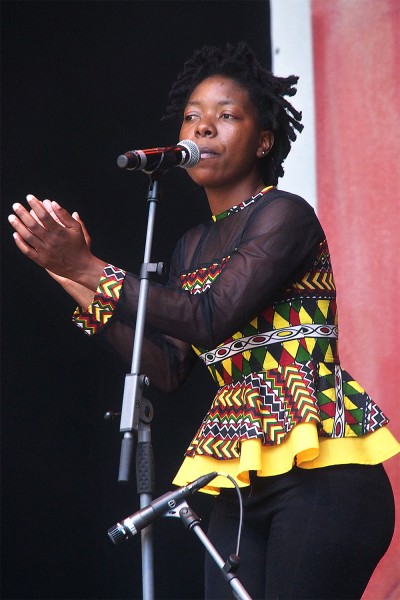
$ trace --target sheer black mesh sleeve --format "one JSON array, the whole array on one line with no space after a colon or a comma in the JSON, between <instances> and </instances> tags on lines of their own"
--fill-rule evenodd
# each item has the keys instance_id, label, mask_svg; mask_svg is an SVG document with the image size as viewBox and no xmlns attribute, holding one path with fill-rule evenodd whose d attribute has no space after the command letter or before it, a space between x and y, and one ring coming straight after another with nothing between
<instances>
[{"instance_id":1,"label":"sheer black mesh sleeve","mask_svg":"<svg viewBox=\"0 0 400 600\"><path fill-rule=\"evenodd\" d=\"M211 222L191 230L181 239L174 253L169 283L165 287L150 282L147 313L148 336L146 354L158 363L161 372L167 368L158 361L167 360L175 375L168 374L169 381L178 384L186 375L192 360L189 349L191 344L207 349L213 348L224 341L271 303L277 293L308 270L314 260L318 246L324 237L324 233L311 207L302 198L275 190L252 205L215 223ZM127 273L115 315L109 322L104 333L116 348L127 350L130 343L126 338L125 328L134 326L139 288L139 281L136 275ZM193 295L180 288L180 275L198 270L199 266L212 264L230 256L224 268L206 292Z\"/></svg>"},{"instance_id":2,"label":"sheer black mesh sleeve","mask_svg":"<svg viewBox=\"0 0 400 600\"><path fill-rule=\"evenodd\" d=\"M196 356L190 344L164 334L148 324L146 324L142 348L141 363L141 372L146 374L150 379L151 383L166 393L172 392L182 384L192 369L196 360ZM118 303L113 316L97 335L103 343L115 350L128 368L131 364L134 339L135 333L137 297L133 299L128 296ZM179 278L174 277L172 267L168 285L173 286L179 285ZM139 284L136 292L139 293ZM162 290L165 286L160 286Z\"/></svg>"}]
</instances>

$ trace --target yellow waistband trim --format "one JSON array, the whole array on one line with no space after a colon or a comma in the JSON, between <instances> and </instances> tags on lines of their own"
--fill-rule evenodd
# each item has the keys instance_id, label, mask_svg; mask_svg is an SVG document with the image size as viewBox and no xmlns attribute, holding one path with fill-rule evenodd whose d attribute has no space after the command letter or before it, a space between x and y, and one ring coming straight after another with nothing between
<instances>
[{"instance_id":1,"label":"yellow waistband trim","mask_svg":"<svg viewBox=\"0 0 400 600\"><path fill-rule=\"evenodd\" d=\"M287 437L284 443L276 446L263 446L260 440L249 440L242 442L240 459L218 460L214 458L202 455L197 455L193 457L186 457L173 481L175 485L183 486L203 475L215 471L232 476L241 488L250 484L249 471L256 471L258 476L272 476L282 474L289 471L295 463L299 468L310 469L341 464L368 464L372 465L380 463L400 452L400 445L388 429L383 427L375 432L359 437L335 438L319 438L315 423L303 423L296 426ZM233 487L232 481L222 476L218 476L207 486L200 491L218 495L220 487Z\"/></svg>"}]
</instances>

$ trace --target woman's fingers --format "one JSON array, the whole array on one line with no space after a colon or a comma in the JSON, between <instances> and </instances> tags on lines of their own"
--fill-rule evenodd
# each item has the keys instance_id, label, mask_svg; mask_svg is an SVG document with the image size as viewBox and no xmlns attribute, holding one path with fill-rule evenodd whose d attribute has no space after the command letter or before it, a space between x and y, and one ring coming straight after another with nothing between
<instances>
[{"instance_id":1,"label":"woman's fingers","mask_svg":"<svg viewBox=\"0 0 400 600\"><path fill-rule=\"evenodd\" d=\"M85 276L87 265L91 264L94 258L90 250L90 238L83 223L77 214L73 217L57 203L49 200L40 201L32 195L28 195L27 200L31 211L25 209L19 202L13 205L14 214L9 216L9 221L15 231L14 238L17 246L24 254L38 264L54 274L75 281Z\"/></svg>"},{"instance_id":2,"label":"woman's fingers","mask_svg":"<svg viewBox=\"0 0 400 600\"><path fill-rule=\"evenodd\" d=\"M71 217L80 224L87 246L90 248L91 244L91 238L84 223L77 212L73 212ZM65 227L65 226L62 222L59 217L56 213L54 209L53 203L48 199L43 200L43 205L47 211L56 222L62 226ZM60 212L61 215L61 211Z\"/></svg>"},{"instance_id":3,"label":"woman's fingers","mask_svg":"<svg viewBox=\"0 0 400 600\"><path fill-rule=\"evenodd\" d=\"M49 214L42 202L33 196L28 195L30 210L27 210L21 203L15 203L12 207L14 211L15 215L10 215L8 220L17 232L29 243L33 241L32 236L36 236L40 240L44 240L47 232L60 227Z\"/></svg>"},{"instance_id":4,"label":"woman's fingers","mask_svg":"<svg viewBox=\"0 0 400 600\"><path fill-rule=\"evenodd\" d=\"M14 214L9 215L8 220L19 236L18 239L22 240L33 248L36 248L43 244L43 239L44 229L31 215L23 206L18 203L13 205Z\"/></svg>"},{"instance_id":5,"label":"woman's fingers","mask_svg":"<svg viewBox=\"0 0 400 600\"><path fill-rule=\"evenodd\" d=\"M66 228L81 232L81 227L77 225L76 219L73 219L71 215L55 201L51 201L51 215L48 213L51 218L58 223L59 223Z\"/></svg>"},{"instance_id":6,"label":"woman's fingers","mask_svg":"<svg viewBox=\"0 0 400 600\"><path fill-rule=\"evenodd\" d=\"M30 214L42 227L43 225L36 214L32 209L30 212Z\"/></svg>"},{"instance_id":7,"label":"woman's fingers","mask_svg":"<svg viewBox=\"0 0 400 600\"><path fill-rule=\"evenodd\" d=\"M91 247L91 238L88 232L84 223L77 212L73 212L72 216L81 226L82 230L85 240L86 243L89 248Z\"/></svg>"},{"instance_id":8,"label":"woman's fingers","mask_svg":"<svg viewBox=\"0 0 400 600\"><path fill-rule=\"evenodd\" d=\"M45 199L44 201L43 199L43 205L54 220L59 224L63 226L65 226L63 224L54 211L52 204L52 203L49 199Z\"/></svg>"},{"instance_id":9,"label":"woman's fingers","mask_svg":"<svg viewBox=\"0 0 400 600\"><path fill-rule=\"evenodd\" d=\"M43 227L50 231L58 229L60 225L64 227L74 227L75 223L72 218L66 210L61 208L57 203L46 199L43 203L34 196L30 194L26 198L31 209L35 212Z\"/></svg>"},{"instance_id":10,"label":"woman's fingers","mask_svg":"<svg viewBox=\"0 0 400 600\"><path fill-rule=\"evenodd\" d=\"M24 225L28 228L34 227L37 223L30 213L22 204L18 203L14 203L12 207L15 214L14 215L10 215L9 221L11 222L11 217L15 218L16 214L18 218L21 222Z\"/></svg>"},{"instance_id":11,"label":"woman's fingers","mask_svg":"<svg viewBox=\"0 0 400 600\"><path fill-rule=\"evenodd\" d=\"M20 251L26 256L38 264L41 265L40 261L38 259L38 253L36 247L28 243L18 232L14 232L13 236L16 244Z\"/></svg>"},{"instance_id":12,"label":"woman's fingers","mask_svg":"<svg viewBox=\"0 0 400 600\"><path fill-rule=\"evenodd\" d=\"M48 234L58 234L66 228L71 229L76 233L81 234L83 228L69 214L66 210L61 208L57 203L46 200L42 202L31 194L26 197L29 204L30 210L27 210L21 203L14 203L13 208L15 215L10 215L8 220L24 241L33 247L37 247L37 242L36 238L42 242L48 241Z\"/></svg>"}]
</instances>

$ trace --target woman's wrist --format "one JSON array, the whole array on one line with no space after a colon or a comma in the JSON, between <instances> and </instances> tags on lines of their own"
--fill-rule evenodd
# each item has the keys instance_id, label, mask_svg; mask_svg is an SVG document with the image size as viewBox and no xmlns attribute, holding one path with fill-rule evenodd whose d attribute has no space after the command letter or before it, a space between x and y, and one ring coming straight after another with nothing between
<instances>
[{"instance_id":1,"label":"woman's wrist","mask_svg":"<svg viewBox=\"0 0 400 600\"><path fill-rule=\"evenodd\" d=\"M92 255L90 259L86 264L84 269L80 273L76 273L71 279L78 284L89 290L95 293L98 287L99 282L103 272L108 263L107 263L96 257Z\"/></svg>"},{"instance_id":2,"label":"woman's wrist","mask_svg":"<svg viewBox=\"0 0 400 600\"><path fill-rule=\"evenodd\" d=\"M64 278L60 278L56 276L55 279L62 287L79 305L84 311L91 305L93 301L95 296L95 292L72 280Z\"/></svg>"}]
</instances>

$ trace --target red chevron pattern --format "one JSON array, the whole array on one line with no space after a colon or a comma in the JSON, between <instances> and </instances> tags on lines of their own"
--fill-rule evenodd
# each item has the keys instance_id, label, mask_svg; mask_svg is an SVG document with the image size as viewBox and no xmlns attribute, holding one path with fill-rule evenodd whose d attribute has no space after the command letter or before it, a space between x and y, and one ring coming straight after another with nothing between
<instances>
[{"instance_id":1,"label":"red chevron pattern","mask_svg":"<svg viewBox=\"0 0 400 600\"><path fill-rule=\"evenodd\" d=\"M79 327L88 335L93 335L111 318L116 305L118 301L121 289L126 272L109 264L104 269L93 301L89 308L84 312L79 306L74 313L74 322Z\"/></svg>"},{"instance_id":2,"label":"red chevron pattern","mask_svg":"<svg viewBox=\"0 0 400 600\"><path fill-rule=\"evenodd\" d=\"M285 292L286 297L293 297L300 296L306 293L313 292L314 296L324 295L328 294L332 297L336 290L332 269L329 250L326 239L320 244L318 254L315 262L310 272L306 273L299 281L292 284Z\"/></svg>"},{"instance_id":3,"label":"red chevron pattern","mask_svg":"<svg viewBox=\"0 0 400 600\"><path fill-rule=\"evenodd\" d=\"M338 365L330 365L324 364L319 368L323 367L323 373L319 374L317 398L322 424L321 435L330 437L359 436L375 431L389 422L387 418L379 407L349 374Z\"/></svg>"},{"instance_id":4,"label":"red chevron pattern","mask_svg":"<svg viewBox=\"0 0 400 600\"><path fill-rule=\"evenodd\" d=\"M264 445L280 444L297 423L320 422L319 413L315 400L315 369L311 363L307 365L294 365L271 370L266 373L254 373L246 377L241 381L224 386L218 390L210 410L185 455L204 454L218 459L237 458L240 454L240 445L243 440L261 439Z\"/></svg>"},{"instance_id":5,"label":"red chevron pattern","mask_svg":"<svg viewBox=\"0 0 400 600\"><path fill-rule=\"evenodd\" d=\"M223 269L226 265L230 258L228 255L219 262L216 262L206 268L200 268L194 272L181 275L181 283L182 289L192 294L196 294L205 292L211 286L214 281L220 274Z\"/></svg>"}]
</instances>

